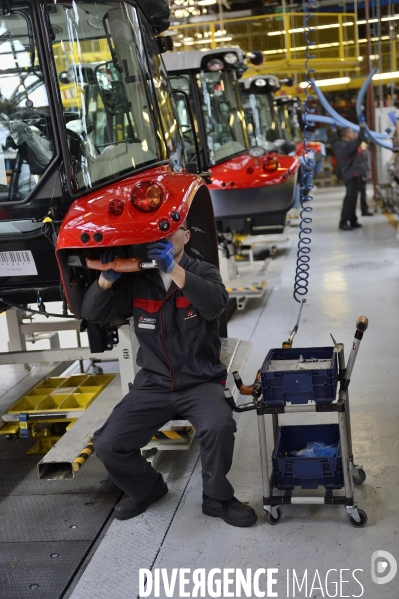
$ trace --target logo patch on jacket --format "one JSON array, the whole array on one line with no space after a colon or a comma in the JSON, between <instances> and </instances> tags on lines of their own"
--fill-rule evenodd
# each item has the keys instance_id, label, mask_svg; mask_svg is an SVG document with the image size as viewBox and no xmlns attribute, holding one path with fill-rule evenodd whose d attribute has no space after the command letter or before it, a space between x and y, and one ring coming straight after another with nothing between
<instances>
[{"instance_id":1,"label":"logo patch on jacket","mask_svg":"<svg viewBox=\"0 0 399 599\"><path fill-rule=\"evenodd\" d=\"M194 311L193 309L187 309L186 311L184 320L186 320L197 317L197 315Z\"/></svg>"},{"instance_id":2,"label":"logo patch on jacket","mask_svg":"<svg viewBox=\"0 0 399 599\"><path fill-rule=\"evenodd\" d=\"M156 325L156 320L157 319L143 316L140 316L138 324L138 328L153 329L155 329Z\"/></svg>"}]
</instances>

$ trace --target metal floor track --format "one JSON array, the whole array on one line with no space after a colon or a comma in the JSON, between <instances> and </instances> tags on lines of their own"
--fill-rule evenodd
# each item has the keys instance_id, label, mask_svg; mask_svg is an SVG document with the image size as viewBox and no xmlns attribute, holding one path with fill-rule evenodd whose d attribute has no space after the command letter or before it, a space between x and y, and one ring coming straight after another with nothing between
<instances>
[{"instance_id":1,"label":"metal floor track","mask_svg":"<svg viewBox=\"0 0 399 599\"><path fill-rule=\"evenodd\" d=\"M9 440L0 437L0 598L5 599L62 599L80 566L109 519L115 504L121 496L121 492L110 480L101 462L93 455L85 466L84 476L68 481L54 481L38 480L37 464L41 456L24 454L35 443L34 439Z\"/></svg>"},{"instance_id":2,"label":"metal floor track","mask_svg":"<svg viewBox=\"0 0 399 599\"><path fill-rule=\"evenodd\" d=\"M86 568L82 568L82 575L71 594L67 593L64 599L87 599L91 597L98 599L139 599L138 573L140 568L152 569L177 511L182 502L185 491L199 459L199 449L198 440L194 439L189 452L175 451L164 452L157 466L169 488L168 494L138 517L124 521L113 520L108 530L95 552ZM127 571L130 575L126 576Z\"/></svg>"}]
</instances>

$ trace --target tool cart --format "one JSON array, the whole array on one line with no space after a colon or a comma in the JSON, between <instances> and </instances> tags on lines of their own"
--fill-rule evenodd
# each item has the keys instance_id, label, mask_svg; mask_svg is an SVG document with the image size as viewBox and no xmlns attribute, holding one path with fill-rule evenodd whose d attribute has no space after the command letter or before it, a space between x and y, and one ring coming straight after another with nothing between
<instances>
[{"instance_id":1,"label":"tool cart","mask_svg":"<svg viewBox=\"0 0 399 599\"><path fill-rule=\"evenodd\" d=\"M360 317L356 324L356 331L348 362L345 368L344 346L335 342L333 347L295 348L286 348L286 341L282 349L270 349L253 385L244 386L238 373L234 373L235 383L243 395L252 395L254 401L237 406L229 390L225 390L226 399L234 411L240 412L257 410L263 490L263 506L270 524L277 524L280 519L280 505L338 505L345 506L351 525L360 528L367 524L367 514L357 507L354 498L354 485L363 483L366 476L362 466L355 465L353 457L348 386L361 340L368 325L367 317ZM318 424L287 426L279 426L279 414L298 414L304 412L337 413L338 424ZM272 472L270 477L268 458L267 439L264 415L272 415L274 448L272 456ZM305 489L325 488L325 496L293 495L294 487ZM319 452L310 457L302 453L309 442L319 444ZM342 488L345 494L333 492Z\"/></svg>"}]
</instances>

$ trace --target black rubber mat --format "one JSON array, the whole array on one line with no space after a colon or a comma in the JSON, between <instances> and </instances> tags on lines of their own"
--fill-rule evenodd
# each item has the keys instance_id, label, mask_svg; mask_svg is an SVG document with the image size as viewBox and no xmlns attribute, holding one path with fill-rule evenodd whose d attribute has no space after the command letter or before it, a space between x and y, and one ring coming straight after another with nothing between
<instances>
[{"instance_id":1,"label":"black rubber mat","mask_svg":"<svg viewBox=\"0 0 399 599\"><path fill-rule=\"evenodd\" d=\"M90 546L90 541L64 542L56 542L0 543L0 598L5 599L56 599L60 597Z\"/></svg>"},{"instance_id":2,"label":"black rubber mat","mask_svg":"<svg viewBox=\"0 0 399 599\"><path fill-rule=\"evenodd\" d=\"M27 439L8 439L4 436L0 436L0 460L7 459L17 459L25 457L26 451L32 447L36 442L36 440L31 438Z\"/></svg>"},{"instance_id":3,"label":"black rubber mat","mask_svg":"<svg viewBox=\"0 0 399 599\"><path fill-rule=\"evenodd\" d=\"M38 479L37 465L42 455L25 455L26 451L34 444L35 440L10 440L0 437L0 599L35 599L60 599L64 594L86 554L101 533L102 529L112 515L113 508L122 493L110 480L102 464L95 456L91 456L80 472L71 480L50 481Z\"/></svg>"},{"instance_id":4,"label":"black rubber mat","mask_svg":"<svg viewBox=\"0 0 399 599\"><path fill-rule=\"evenodd\" d=\"M38 495L1 497L0 502L0 514L5 514L6 518L0 518L0 541L11 543L28 542L33 538L37 541L55 541L92 540L111 512L120 494L103 493L105 494L92 494Z\"/></svg>"},{"instance_id":5,"label":"black rubber mat","mask_svg":"<svg viewBox=\"0 0 399 599\"><path fill-rule=\"evenodd\" d=\"M104 493L119 492L119 490L112 482L109 478L103 465L95 456L91 456L87 461L81 471L77 473L74 479L62 480L49 480L39 479L38 475L37 462L43 456L24 456L20 459L7 459L3 460L0 456L0 469L1 473L0 488L0 495L51 495L59 493L82 493L99 492Z\"/></svg>"}]
</instances>

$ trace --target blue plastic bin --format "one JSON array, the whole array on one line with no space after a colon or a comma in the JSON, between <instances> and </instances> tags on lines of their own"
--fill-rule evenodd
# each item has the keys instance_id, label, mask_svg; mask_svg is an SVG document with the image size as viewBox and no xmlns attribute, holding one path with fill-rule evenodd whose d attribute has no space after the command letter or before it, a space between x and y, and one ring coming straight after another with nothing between
<instances>
[{"instance_id":1,"label":"blue plastic bin","mask_svg":"<svg viewBox=\"0 0 399 599\"><path fill-rule=\"evenodd\" d=\"M295 404L305 404L312 400L318 403L332 403L336 397L338 376L337 355L334 351L334 347L319 347L312 348L271 349L267 355L261 369L261 378L263 398L263 403L267 405L283 405L286 401ZM268 370L271 360L284 360L299 359L301 355L305 359L315 358L320 359L332 359L332 367L327 369L270 371Z\"/></svg>"},{"instance_id":2,"label":"blue plastic bin","mask_svg":"<svg viewBox=\"0 0 399 599\"><path fill-rule=\"evenodd\" d=\"M315 489L323 485L326 489L339 489L344 486L342 457L338 424L321 424L319 425L306 425L284 426L278 428L277 441L272 456L274 480L275 489L284 490L292 490L296 486L306 489ZM338 444L337 457L295 457L288 455L292 450L298 451L305 448L309 442L322 442L328 445Z\"/></svg>"}]
</instances>

